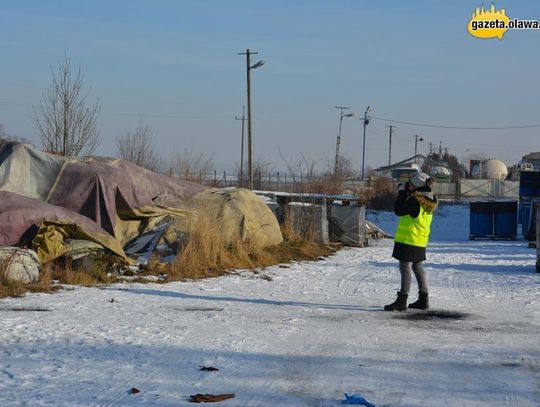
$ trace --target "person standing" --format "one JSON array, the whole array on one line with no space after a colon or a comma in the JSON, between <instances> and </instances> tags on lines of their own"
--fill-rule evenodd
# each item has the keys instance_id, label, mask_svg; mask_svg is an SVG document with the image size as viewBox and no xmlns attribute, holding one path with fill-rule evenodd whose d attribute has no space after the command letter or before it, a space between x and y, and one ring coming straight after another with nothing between
<instances>
[{"instance_id":1,"label":"person standing","mask_svg":"<svg viewBox=\"0 0 540 407\"><path fill-rule=\"evenodd\" d=\"M407 307L407 300L411 283L411 274L414 273L418 286L418 300L410 304L408 308L420 309L424 310L429 308L428 288L423 263L426 259L426 248L429 240L430 228L434 212L438 206L438 199L432 192L431 187L433 180L427 174L420 172L411 178L409 182L398 186L398 195L394 207L394 213L400 217L394 240L394 247L392 256L399 261L399 269L401 276L401 287L394 302L384 306L384 311L405 311Z\"/></svg>"}]
</instances>

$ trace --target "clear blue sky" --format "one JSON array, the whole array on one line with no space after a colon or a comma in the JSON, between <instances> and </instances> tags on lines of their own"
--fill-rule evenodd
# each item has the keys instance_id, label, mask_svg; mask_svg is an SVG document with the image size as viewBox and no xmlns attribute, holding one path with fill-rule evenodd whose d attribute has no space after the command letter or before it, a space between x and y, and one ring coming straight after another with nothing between
<instances>
[{"instance_id":1,"label":"clear blue sky","mask_svg":"<svg viewBox=\"0 0 540 407\"><path fill-rule=\"evenodd\" d=\"M7 132L39 144L31 107L37 106L51 79L51 70L66 51L74 64L80 64L90 92L89 101L99 100L102 110L98 125L104 140L97 153L101 155L116 155L115 138L142 121L153 129L158 149L166 159L176 152L213 155L217 168L232 167L240 155L240 121L235 121L246 101L245 58L236 54L250 47L267 64L252 72L254 158L271 162L275 171L286 168L282 155L289 161L333 160L339 117L335 105L350 106L360 117L370 104L373 116L402 121L471 127L520 126L540 123L540 31L508 31L503 39L478 40L468 34L465 27L474 9L482 5L481 1L391 1L329 0L215 1L195 0L49 1L0 0L0 120ZM438 147L440 143L461 159L475 152L513 164L530 151L540 151L540 128L479 131L421 127L375 120L368 125L366 166L375 167L388 163L388 124L395 124L392 154L393 162L414 155L414 133L423 136L420 152L427 153L429 141ZM362 154L362 121L357 118L343 120L341 152L359 168ZM540 2L532 1L496 1L496 8L505 8L511 18L540 19Z\"/></svg>"}]
</instances>

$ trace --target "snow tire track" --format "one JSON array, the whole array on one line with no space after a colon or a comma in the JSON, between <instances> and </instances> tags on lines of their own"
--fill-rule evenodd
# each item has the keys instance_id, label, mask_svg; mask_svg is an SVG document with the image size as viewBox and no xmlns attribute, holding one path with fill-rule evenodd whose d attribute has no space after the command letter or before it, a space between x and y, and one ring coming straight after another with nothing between
<instances>
[{"instance_id":1,"label":"snow tire track","mask_svg":"<svg viewBox=\"0 0 540 407\"><path fill-rule=\"evenodd\" d=\"M480 301L486 300L491 298L498 304L503 304L508 302L509 294L509 290L507 282L502 277L495 275L489 275L487 280L480 277L485 277L484 275L480 276L475 274L458 272L450 276L450 283L454 290L471 305L474 305Z\"/></svg>"},{"instance_id":2,"label":"snow tire track","mask_svg":"<svg viewBox=\"0 0 540 407\"><path fill-rule=\"evenodd\" d=\"M142 374L133 374L124 379L121 384L115 385L109 392L110 395L107 400L99 405L101 407L110 407L114 406L127 397L130 396L129 389L133 388L135 382L138 386L143 387L145 382L152 377L161 376L168 370L164 366L164 362L170 360L174 353L172 349L165 352L156 360L152 362L153 367L142 372Z\"/></svg>"}]
</instances>

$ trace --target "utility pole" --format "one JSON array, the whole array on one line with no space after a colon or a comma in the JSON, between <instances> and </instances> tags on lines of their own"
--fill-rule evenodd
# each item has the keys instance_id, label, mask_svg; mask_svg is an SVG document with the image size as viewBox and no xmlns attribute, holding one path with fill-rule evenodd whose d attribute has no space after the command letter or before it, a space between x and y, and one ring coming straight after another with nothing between
<instances>
[{"instance_id":1,"label":"utility pole","mask_svg":"<svg viewBox=\"0 0 540 407\"><path fill-rule=\"evenodd\" d=\"M338 175L339 163L339 149L341 140L341 136L342 122L343 117L352 117L354 113L344 114L343 111L351 108L344 106L335 106L336 109L340 109L340 114L339 129L337 137L336 146L336 153L335 160L334 175Z\"/></svg>"},{"instance_id":2,"label":"utility pole","mask_svg":"<svg viewBox=\"0 0 540 407\"><path fill-rule=\"evenodd\" d=\"M439 157L439 161L442 160L442 141L440 141L439 147L439 151L438 155Z\"/></svg>"},{"instance_id":3,"label":"utility pole","mask_svg":"<svg viewBox=\"0 0 540 407\"><path fill-rule=\"evenodd\" d=\"M241 130L241 147L240 168L240 175L239 186L242 187L243 185L243 169L244 157L243 159L244 153L244 124L246 119L245 118L245 106L243 106L243 113L241 118L239 118L235 116L235 120L240 120L242 121Z\"/></svg>"},{"instance_id":4,"label":"utility pole","mask_svg":"<svg viewBox=\"0 0 540 407\"><path fill-rule=\"evenodd\" d=\"M386 127L389 127L389 151L388 162L388 166L392 165L391 164L391 157L392 141L393 129L395 126L390 125Z\"/></svg>"},{"instance_id":5,"label":"utility pole","mask_svg":"<svg viewBox=\"0 0 540 407\"><path fill-rule=\"evenodd\" d=\"M246 55L246 65L247 87L247 103L248 107L247 111L248 133L248 183L249 183L248 187L251 191L253 188L253 177L252 154L252 131L251 108L251 70L262 66L265 62L261 60L251 66L251 55L255 55L259 52L252 52L247 48L245 53L238 53L238 55Z\"/></svg>"},{"instance_id":6,"label":"utility pole","mask_svg":"<svg viewBox=\"0 0 540 407\"><path fill-rule=\"evenodd\" d=\"M366 109L364 116L363 131L363 145L362 160L362 164L361 179L363 182L364 178L365 161L366 141L366 127L369 123L369 119L367 115L370 110L370 106L369 105Z\"/></svg>"}]
</instances>

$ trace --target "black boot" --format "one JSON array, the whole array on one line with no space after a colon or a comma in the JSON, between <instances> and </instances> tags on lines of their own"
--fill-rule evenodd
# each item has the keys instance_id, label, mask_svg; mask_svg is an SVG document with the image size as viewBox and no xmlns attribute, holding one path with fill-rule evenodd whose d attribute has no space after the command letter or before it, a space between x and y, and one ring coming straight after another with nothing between
<instances>
[{"instance_id":1,"label":"black boot","mask_svg":"<svg viewBox=\"0 0 540 407\"><path fill-rule=\"evenodd\" d=\"M428 293L426 292L420 292L419 290L418 300L410 304L409 303L409 308L415 309L419 309L424 310L429 308L429 302Z\"/></svg>"},{"instance_id":2,"label":"black boot","mask_svg":"<svg viewBox=\"0 0 540 407\"><path fill-rule=\"evenodd\" d=\"M408 295L400 292L397 293L397 298L392 304L386 305L384 306L384 310L387 311L406 311L407 309L407 301Z\"/></svg>"}]
</instances>

